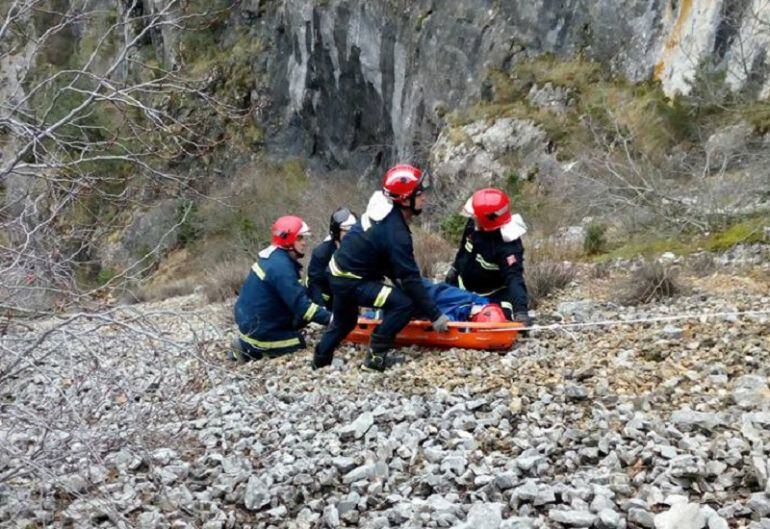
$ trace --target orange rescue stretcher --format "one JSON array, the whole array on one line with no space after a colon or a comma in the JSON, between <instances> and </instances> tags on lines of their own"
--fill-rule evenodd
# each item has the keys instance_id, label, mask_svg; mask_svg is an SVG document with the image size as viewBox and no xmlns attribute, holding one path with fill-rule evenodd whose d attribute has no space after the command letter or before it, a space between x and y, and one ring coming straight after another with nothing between
<instances>
[{"instance_id":1,"label":"orange rescue stretcher","mask_svg":"<svg viewBox=\"0 0 770 529\"><path fill-rule=\"evenodd\" d=\"M415 345L436 348L457 348L487 350L509 350L517 340L519 329L524 326L520 323L512 322L495 323L487 322L449 322L449 330L446 334L434 331L428 321L413 320L396 336L395 343L402 346ZM367 344L374 329L381 321L359 317L357 327L347 336L346 340L354 343Z\"/></svg>"}]
</instances>

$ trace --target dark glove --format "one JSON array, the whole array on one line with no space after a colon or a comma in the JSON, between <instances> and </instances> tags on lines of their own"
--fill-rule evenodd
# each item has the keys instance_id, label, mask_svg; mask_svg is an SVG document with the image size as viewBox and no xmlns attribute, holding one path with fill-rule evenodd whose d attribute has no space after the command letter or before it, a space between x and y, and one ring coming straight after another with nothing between
<instances>
[{"instance_id":1,"label":"dark glove","mask_svg":"<svg viewBox=\"0 0 770 529\"><path fill-rule=\"evenodd\" d=\"M532 325L532 320L527 312L522 311L515 313L513 320L515 322L521 323L525 326L528 327Z\"/></svg>"},{"instance_id":2,"label":"dark glove","mask_svg":"<svg viewBox=\"0 0 770 529\"><path fill-rule=\"evenodd\" d=\"M448 332L449 328L449 318L445 314L441 314L437 319L432 322L432 326L435 331L443 333Z\"/></svg>"},{"instance_id":3,"label":"dark glove","mask_svg":"<svg viewBox=\"0 0 770 529\"><path fill-rule=\"evenodd\" d=\"M458 283L458 274L457 270L453 267L450 267L450 268L447 273L445 278L445 282L451 285L457 285Z\"/></svg>"}]
</instances>

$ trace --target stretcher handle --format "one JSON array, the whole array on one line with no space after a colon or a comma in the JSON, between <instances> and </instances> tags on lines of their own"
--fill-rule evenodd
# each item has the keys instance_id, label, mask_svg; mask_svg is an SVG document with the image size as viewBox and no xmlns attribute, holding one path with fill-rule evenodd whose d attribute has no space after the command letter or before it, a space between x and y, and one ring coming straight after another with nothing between
<instances>
[{"instance_id":1,"label":"stretcher handle","mask_svg":"<svg viewBox=\"0 0 770 529\"><path fill-rule=\"evenodd\" d=\"M492 330L501 331L508 330L512 331L524 327L523 323L515 322L448 322L449 328L468 329ZM364 324L377 325L381 323L381 320L364 318L359 318L358 324ZM423 325L431 328L431 322L426 320L413 320L408 323L411 325Z\"/></svg>"}]
</instances>

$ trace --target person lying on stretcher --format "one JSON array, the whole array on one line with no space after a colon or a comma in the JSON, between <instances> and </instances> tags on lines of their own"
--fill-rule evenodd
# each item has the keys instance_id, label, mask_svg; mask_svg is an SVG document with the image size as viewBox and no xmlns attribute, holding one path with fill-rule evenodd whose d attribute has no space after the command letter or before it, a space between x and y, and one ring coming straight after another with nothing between
<instances>
[{"instance_id":1,"label":"person lying on stretcher","mask_svg":"<svg viewBox=\"0 0 770 529\"><path fill-rule=\"evenodd\" d=\"M427 279L423 279L423 283L430 296L442 312L447 315L450 321L502 322L507 321L503 309L497 304L492 302L487 298L443 282L435 283ZM363 309L362 317L373 319L379 319L379 311L372 309ZM415 319L425 319L418 315Z\"/></svg>"}]
</instances>

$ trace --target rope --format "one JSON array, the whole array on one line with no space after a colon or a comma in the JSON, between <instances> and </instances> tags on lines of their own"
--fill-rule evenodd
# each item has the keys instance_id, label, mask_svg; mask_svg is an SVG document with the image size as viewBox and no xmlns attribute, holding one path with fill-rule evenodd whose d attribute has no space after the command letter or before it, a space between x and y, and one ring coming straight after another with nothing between
<instances>
[{"instance_id":1,"label":"rope","mask_svg":"<svg viewBox=\"0 0 770 529\"><path fill-rule=\"evenodd\" d=\"M637 324L642 323L667 322L694 319L734 316L734 317L752 315L770 315L770 310L749 310L745 311L733 311L702 313L688 313L669 316L663 316L643 318L636 318L625 320L604 320L593 322L557 323L546 325L536 325L516 328L521 331L534 331L555 330L575 328ZM502 331L511 329L499 329ZM492 330L486 332L495 332Z\"/></svg>"}]
</instances>

